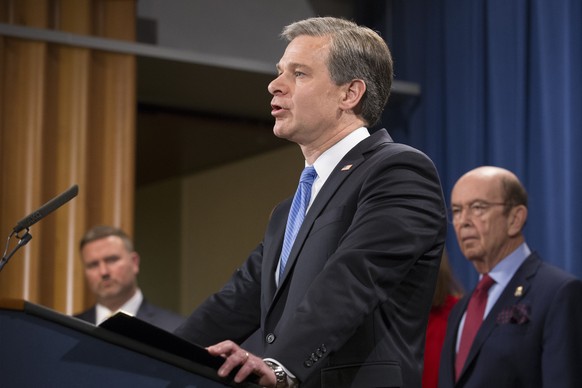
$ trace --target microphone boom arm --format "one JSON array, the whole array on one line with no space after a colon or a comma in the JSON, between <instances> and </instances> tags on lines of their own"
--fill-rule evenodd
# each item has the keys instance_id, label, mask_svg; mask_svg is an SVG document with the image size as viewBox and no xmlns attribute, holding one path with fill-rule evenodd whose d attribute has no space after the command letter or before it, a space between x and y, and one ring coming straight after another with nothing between
<instances>
[{"instance_id":1,"label":"microphone boom arm","mask_svg":"<svg viewBox=\"0 0 582 388\"><path fill-rule=\"evenodd\" d=\"M15 253L19 249L28 243L32 238L29 232L29 228L34 224L66 203L76 196L78 193L78 185L73 185L71 188L54 198L32 213L18 222L11 233L8 237L5 250L0 262L0 272L8 261ZM10 243L10 239L14 236L20 240L13 249L7 254ZM26 230L22 236L17 235L23 230Z\"/></svg>"},{"instance_id":2,"label":"microphone boom arm","mask_svg":"<svg viewBox=\"0 0 582 388\"><path fill-rule=\"evenodd\" d=\"M14 232L8 237L5 251L1 260L0 261L0 272L9 260L16 252L19 249L28 243L33 237L28 233L29 229L27 228L25 233L23 236L19 236ZM9 245L10 239L14 235L19 238L19 242L17 244L8 255L6 253L8 249Z\"/></svg>"}]
</instances>

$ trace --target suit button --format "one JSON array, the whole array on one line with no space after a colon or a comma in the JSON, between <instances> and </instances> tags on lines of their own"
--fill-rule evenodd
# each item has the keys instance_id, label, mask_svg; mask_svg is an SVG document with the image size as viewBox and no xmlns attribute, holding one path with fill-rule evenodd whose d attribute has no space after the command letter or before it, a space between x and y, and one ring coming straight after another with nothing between
<instances>
[{"instance_id":1,"label":"suit button","mask_svg":"<svg viewBox=\"0 0 582 388\"><path fill-rule=\"evenodd\" d=\"M304 362L304 366L308 368L312 366L313 365L313 361L309 360L307 360Z\"/></svg>"},{"instance_id":2,"label":"suit button","mask_svg":"<svg viewBox=\"0 0 582 388\"><path fill-rule=\"evenodd\" d=\"M273 333L269 333L266 337L266 340L268 344L272 344L275 341L276 337Z\"/></svg>"}]
</instances>

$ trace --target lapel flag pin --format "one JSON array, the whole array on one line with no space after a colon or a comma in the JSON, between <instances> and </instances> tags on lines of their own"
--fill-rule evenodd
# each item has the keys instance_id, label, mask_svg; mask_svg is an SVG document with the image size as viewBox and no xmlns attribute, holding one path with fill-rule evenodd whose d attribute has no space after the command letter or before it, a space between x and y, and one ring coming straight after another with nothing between
<instances>
[{"instance_id":1,"label":"lapel flag pin","mask_svg":"<svg viewBox=\"0 0 582 388\"><path fill-rule=\"evenodd\" d=\"M514 295L515 297L519 297L522 296L523 292L523 286L518 286L515 291Z\"/></svg>"},{"instance_id":2,"label":"lapel flag pin","mask_svg":"<svg viewBox=\"0 0 582 388\"><path fill-rule=\"evenodd\" d=\"M354 164L350 164L348 165L344 165L346 166L342 167L341 171L348 171L353 165Z\"/></svg>"}]
</instances>

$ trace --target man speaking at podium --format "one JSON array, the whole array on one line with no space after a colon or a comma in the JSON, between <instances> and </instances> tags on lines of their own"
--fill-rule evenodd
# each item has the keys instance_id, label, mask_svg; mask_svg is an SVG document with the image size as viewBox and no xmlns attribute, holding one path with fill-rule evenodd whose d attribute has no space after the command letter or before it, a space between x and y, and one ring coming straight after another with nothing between
<instances>
[{"instance_id":1,"label":"man speaking at podium","mask_svg":"<svg viewBox=\"0 0 582 388\"><path fill-rule=\"evenodd\" d=\"M275 135L298 144L302 151L306 166L293 201L289 198L274 209L262 241L221 290L202 303L175 333L208 349L211 354L222 356L225 360L217 374L225 377L238 367L234 380L238 383L252 374L258 376L258 385L271 388L291 387L312 388L420 387L425 332L445 237L446 213L437 171L429 158L411 147L393 142L385 129L370 134L368 128L376 124L387 101L392 79L392 61L387 45L376 32L345 20L325 17L304 20L287 26L282 34L289 43L277 66L278 74L269 86Z\"/></svg>"},{"instance_id":2,"label":"man speaking at podium","mask_svg":"<svg viewBox=\"0 0 582 388\"><path fill-rule=\"evenodd\" d=\"M133 244L130 238L123 230L109 226L98 225L88 230L80 242L80 253L88 286L95 296L97 304L84 312L74 316L97 325L119 310L168 331L173 331L183 322L183 318L179 315L151 304L147 302L138 286L137 277L139 270L140 259L138 253L134 251Z\"/></svg>"}]
</instances>

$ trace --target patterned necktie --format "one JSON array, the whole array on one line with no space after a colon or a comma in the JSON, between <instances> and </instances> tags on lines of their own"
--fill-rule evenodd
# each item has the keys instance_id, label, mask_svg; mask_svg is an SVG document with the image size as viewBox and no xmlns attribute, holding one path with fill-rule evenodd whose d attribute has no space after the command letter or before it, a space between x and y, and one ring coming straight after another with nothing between
<instances>
[{"instance_id":1,"label":"patterned necktie","mask_svg":"<svg viewBox=\"0 0 582 388\"><path fill-rule=\"evenodd\" d=\"M455 361L455 370L456 380L458 380L468 355L470 349L476 334L483 320L484 313L488 297L488 289L496 282L487 274L485 274L480 281L474 291L469 302L467 309L464 326L460 340L459 350L458 350Z\"/></svg>"},{"instance_id":2,"label":"patterned necktie","mask_svg":"<svg viewBox=\"0 0 582 388\"><path fill-rule=\"evenodd\" d=\"M301 175L300 181L291 206L287 222L282 250L281 253L280 260L279 279L281 278L284 272L288 257L299 229L302 223L310 201L312 184L317 176L315 169L311 166L307 166L303 171Z\"/></svg>"}]
</instances>

